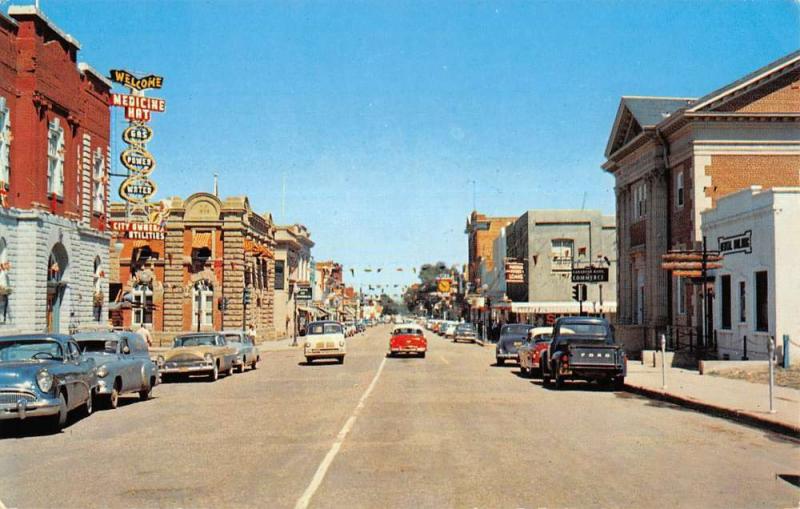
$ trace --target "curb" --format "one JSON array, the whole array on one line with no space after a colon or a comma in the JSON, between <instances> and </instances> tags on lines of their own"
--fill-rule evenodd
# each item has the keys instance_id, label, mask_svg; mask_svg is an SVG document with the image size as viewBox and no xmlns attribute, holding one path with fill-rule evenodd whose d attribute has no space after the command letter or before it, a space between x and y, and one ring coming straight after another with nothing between
<instances>
[{"instance_id":1,"label":"curb","mask_svg":"<svg viewBox=\"0 0 800 509\"><path fill-rule=\"evenodd\" d=\"M716 405L687 397L680 396L657 389L634 385L625 382L625 390L645 397L671 403L713 416L723 418L784 435L794 439L800 440L800 426L796 426L771 420L750 412Z\"/></svg>"}]
</instances>

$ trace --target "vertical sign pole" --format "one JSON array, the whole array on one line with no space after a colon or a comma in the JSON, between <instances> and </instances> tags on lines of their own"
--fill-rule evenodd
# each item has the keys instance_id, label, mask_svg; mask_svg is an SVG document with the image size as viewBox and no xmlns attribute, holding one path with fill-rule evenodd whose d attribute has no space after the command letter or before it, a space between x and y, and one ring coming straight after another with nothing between
<instances>
[{"instance_id":1,"label":"vertical sign pole","mask_svg":"<svg viewBox=\"0 0 800 509\"><path fill-rule=\"evenodd\" d=\"M774 388L774 364L775 342L774 337L770 336L768 340L769 384L769 413L773 414L777 412L774 408L773 394Z\"/></svg>"},{"instance_id":2,"label":"vertical sign pole","mask_svg":"<svg viewBox=\"0 0 800 509\"><path fill-rule=\"evenodd\" d=\"M665 334L661 334L661 339L660 344L661 348L662 366L662 390L667 388L666 384L665 373L665 353L666 339Z\"/></svg>"}]
</instances>

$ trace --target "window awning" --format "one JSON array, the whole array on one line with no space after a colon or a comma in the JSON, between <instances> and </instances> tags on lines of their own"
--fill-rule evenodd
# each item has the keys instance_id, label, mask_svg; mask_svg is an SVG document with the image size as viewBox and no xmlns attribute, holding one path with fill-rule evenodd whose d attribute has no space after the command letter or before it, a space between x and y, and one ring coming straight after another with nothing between
<instances>
[{"instance_id":1,"label":"window awning","mask_svg":"<svg viewBox=\"0 0 800 509\"><path fill-rule=\"evenodd\" d=\"M205 248L212 248L212 232L194 232L192 235L192 249Z\"/></svg>"},{"instance_id":2,"label":"window awning","mask_svg":"<svg viewBox=\"0 0 800 509\"><path fill-rule=\"evenodd\" d=\"M315 306L318 311L320 312L320 316L329 316L330 314L330 312L323 308L318 306Z\"/></svg>"},{"instance_id":3,"label":"window awning","mask_svg":"<svg viewBox=\"0 0 800 509\"><path fill-rule=\"evenodd\" d=\"M314 307L313 307L298 305L297 307L299 312L300 311L301 311L309 314L315 317L320 315L320 310Z\"/></svg>"},{"instance_id":4,"label":"window awning","mask_svg":"<svg viewBox=\"0 0 800 509\"><path fill-rule=\"evenodd\" d=\"M531 302L520 302L500 303L492 305L492 309L499 310L507 310L513 313L528 314L578 314L580 311L580 303L572 301L533 301ZM616 313L617 309L617 305L616 301L604 301L602 305L597 302L590 302L588 301L583 303L583 311L589 313Z\"/></svg>"}]
</instances>

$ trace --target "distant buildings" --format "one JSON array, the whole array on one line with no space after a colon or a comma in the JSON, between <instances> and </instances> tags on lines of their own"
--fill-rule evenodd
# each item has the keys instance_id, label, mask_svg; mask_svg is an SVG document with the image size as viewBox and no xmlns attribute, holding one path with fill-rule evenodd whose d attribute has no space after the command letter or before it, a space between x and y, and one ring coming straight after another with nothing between
<instances>
[{"instance_id":1,"label":"distant buildings","mask_svg":"<svg viewBox=\"0 0 800 509\"><path fill-rule=\"evenodd\" d=\"M615 176L617 239L619 253L617 333L631 350L656 346L658 335L664 332L675 346L696 339L704 315L710 329L712 313L704 312L699 297L703 292L701 284L682 278L672 278L661 266L661 255L672 249L698 249L702 247L701 213L714 207L723 196L756 184L765 188L800 185L800 127L798 123L800 112L800 51L786 56L701 98L622 97L609 139L603 169Z\"/></svg>"},{"instance_id":2,"label":"distant buildings","mask_svg":"<svg viewBox=\"0 0 800 509\"><path fill-rule=\"evenodd\" d=\"M468 253L467 280L470 292L476 292L486 281L481 279L480 270L481 262L484 262L484 270L492 271L496 263L502 263L504 260L495 260L493 253L493 243L499 234L502 228L513 222L517 218L511 217L489 217L474 210L466 222L465 232L468 236Z\"/></svg>"},{"instance_id":3,"label":"distant buildings","mask_svg":"<svg viewBox=\"0 0 800 509\"><path fill-rule=\"evenodd\" d=\"M307 324L322 313L311 305L311 300L298 300L296 296L300 287L312 288L311 249L314 245L307 228L303 225L296 224L288 226L278 226L276 230L275 287L275 310L276 328L279 336L292 336Z\"/></svg>"}]
</instances>

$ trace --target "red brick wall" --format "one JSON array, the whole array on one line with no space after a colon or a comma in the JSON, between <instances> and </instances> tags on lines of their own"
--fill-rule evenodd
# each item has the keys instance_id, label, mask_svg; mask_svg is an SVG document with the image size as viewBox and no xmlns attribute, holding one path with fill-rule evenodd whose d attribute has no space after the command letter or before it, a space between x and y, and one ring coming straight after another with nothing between
<instances>
[{"instance_id":1,"label":"red brick wall","mask_svg":"<svg viewBox=\"0 0 800 509\"><path fill-rule=\"evenodd\" d=\"M707 175L711 176L711 186L705 190L705 194L712 199L712 206L715 206L718 198L752 185L759 185L765 188L784 186L800 186L800 155L715 155L711 159L711 163L705 170Z\"/></svg>"},{"instance_id":2,"label":"red brick wall","mask_svg":"<svg viewBox=\"0 0 800 509\"><path fill-rule=\"evenodd\" d=\"M682 244L687 247L693 246L694 228L694 215L693 217L694 206L693 189L694 185L692 171L692 163L689 161L673 166L670 176L669 203L671 214L671 231L672 245ZM684 204L682 208L677 208L676 203L677 181L679 172L683 170L684 192Z\"/></svg>"},{"instance_id":3,"label":"red brick wall","mask_svg":"<svg viewBox=\"0 0 800 509\"><path fill-rule=\"evenodd\" d=\"M794 71L755 91L745 94L722 106L719 110L729 112L735 111L743 113L782 113L787 112L800 113L800 71Z\"/></svg>"}]
</instances>

